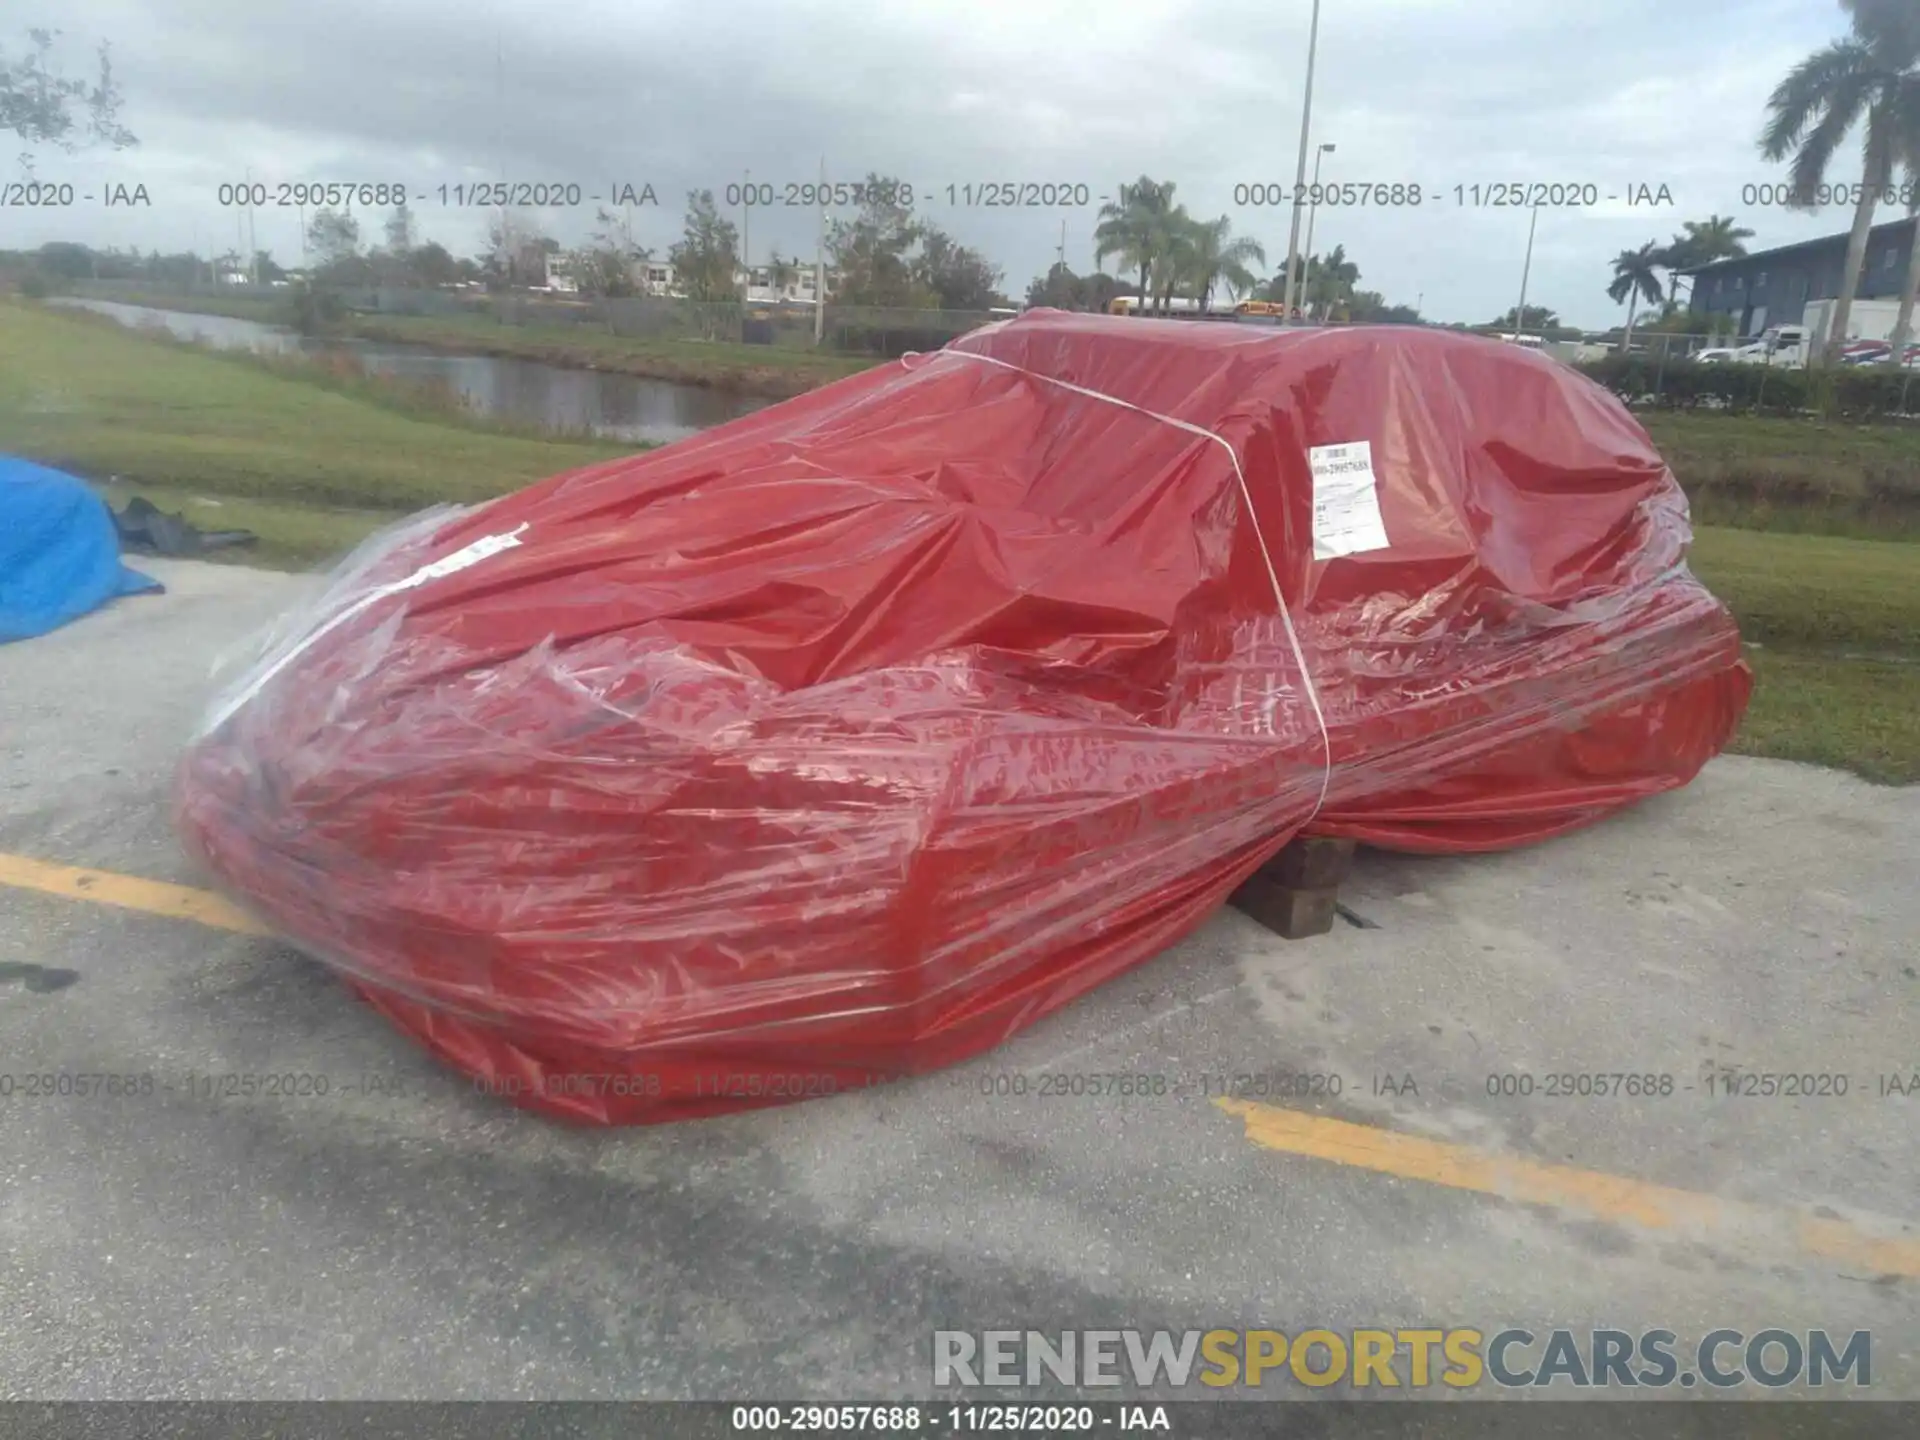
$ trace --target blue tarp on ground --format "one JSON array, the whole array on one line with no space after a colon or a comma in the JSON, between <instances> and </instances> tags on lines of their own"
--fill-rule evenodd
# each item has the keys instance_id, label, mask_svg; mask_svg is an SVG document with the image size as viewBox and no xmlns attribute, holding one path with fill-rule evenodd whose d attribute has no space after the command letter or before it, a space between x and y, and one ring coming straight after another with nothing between
<instances>
[{"instance_id":1,"label":"blue tarp on ground","mask_svg":"<svg viewBox=\"0 0 1920 1440\"><path fill-rule=\"evenodd\" d=\"M0 455L0 643L32 637L61 626L121 595L163 589L159 582L122 565L117 532L109 506L79 478L22 459Z\"/></svg>"}]
</instances>

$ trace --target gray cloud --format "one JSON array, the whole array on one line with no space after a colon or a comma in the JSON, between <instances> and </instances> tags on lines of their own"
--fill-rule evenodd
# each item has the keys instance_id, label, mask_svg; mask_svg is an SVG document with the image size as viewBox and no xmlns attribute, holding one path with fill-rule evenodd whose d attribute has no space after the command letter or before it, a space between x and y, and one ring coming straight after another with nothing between
<instances>
[{"instance_id":1,"label":"gray cloud","mask_svg":"<svg viewBox=\"0 0 1920 1440\"><path fill-rule=\"evenodd\" d=\"M433 197L419 209L424 234L462 250L479 244L484 218L437 204L437 186L493 178L652 183L664 204L639 218L643 239L663 248L676 235L685 191L741 180L813 180L825 155L834 180L877 171L912 180L941 224L994 257L1014 294L1053 260L1064 220L1068 263L1089 268L1096 197L1142 172L1173 180L1196 213L1227 213L1284 265L1289 212L1233 204L1236 183L1293 178L1309 12L1307 0L1163 0L1090 7L1081 0L785 0L540 3L536 0L334 0L314 6L221 0L27 0L4 44L34 23L60 26L63 54L77 66L97 39L112 40L138 150L114 156L40 157L42 177L145 182L153 209L0 214L0 246L63 238L150 248L224 248L240 232L214 199L222 180L398 180ZM1324 179L1419 182L1446 199L1417 209L1320 210L1315 248L1344 244L1365 284L1445 319L1483 320L1515 303L1527 231L1525 212L1456 206L1451 187L1504 181L1595 182L1604 194L1666 184L1672 206L1546 213L1540 225L1528 298L1594 327L1619 317L1603 294L1611 255L1713 212L1737 214L1767 245L1843 227L1845 215L1795 216L1742 203L1742 186L1780 178L1754 149L1767 94L1789 64L1842 29L1839 7L1804 0L1324 0L1313 138L1336 143ZM1095 207L1004 212L947 205L945 187L1000 180L1087 182ZM813 253L815 212L779 207L752 216L752 249ZM295 214L257 212L256 235L284 259L299 252ZM580 239L592 221L592 205L544 217L562 241Z\"/></svg>"}]
</instances>

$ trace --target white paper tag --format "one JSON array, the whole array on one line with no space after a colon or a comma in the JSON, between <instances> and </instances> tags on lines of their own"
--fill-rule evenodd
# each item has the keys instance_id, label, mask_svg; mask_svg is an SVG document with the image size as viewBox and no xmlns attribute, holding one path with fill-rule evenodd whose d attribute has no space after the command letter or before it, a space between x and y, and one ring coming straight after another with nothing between
<instances>
[{"instance_id":1,"label":"white paper tag","mask_svg":"<svg viewBox=\"0 0 1920 1440\"><path fill-rule=\"evenodd\" d=\"M1389 545L1381 514L1369 441L1360 441L1347 444L1309 447L1309 462L1313 480L1313 534L1315 559L1324 559L1385 548Z\"/></svg>"}]
</instances>

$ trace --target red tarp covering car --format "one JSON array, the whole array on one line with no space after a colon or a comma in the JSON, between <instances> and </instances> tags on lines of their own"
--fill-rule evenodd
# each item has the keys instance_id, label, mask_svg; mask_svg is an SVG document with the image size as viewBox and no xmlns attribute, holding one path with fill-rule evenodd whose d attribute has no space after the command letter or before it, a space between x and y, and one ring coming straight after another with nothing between
<instances>
[{"instance_id":1,"label":"red tarp covering car","mask_svg":"<svg viewBox=\"0 0 1920 1440\"><path fill-rule=\"evenodd\" d=\"M1481 851L1541 840L1688 781L1730 737L1751 689L1731 615L1687 572L1685 498L1639 424L1610 394L1552 359L1489 340L1415 328L1280 330L1034 311L654 452L560 475L470 512L429 515L372 542L219 703L183 765L177 810L186 840L228 885L423 1045L498 1093L579 1121L634 1124L816 1095L944 1065L987 1048L1187 934L1301 827L1403 850Z\"/></svg>"}]
</instances>

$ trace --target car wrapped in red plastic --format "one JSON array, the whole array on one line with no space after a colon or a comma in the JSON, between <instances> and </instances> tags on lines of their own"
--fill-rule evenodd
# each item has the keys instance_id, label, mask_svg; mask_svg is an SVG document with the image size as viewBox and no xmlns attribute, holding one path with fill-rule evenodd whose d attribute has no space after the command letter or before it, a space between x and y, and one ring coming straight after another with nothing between
<instances>
[{"instance_id":1,"label":"car wrapped in red plastic","mask_svg":"<svg viewBox=\"0 0 1920 1440\"><path fill-rule=\"evenodd\" d=\"M473 510L428 514L371 541L219 701L182 764L176 809L183 837L224 884L436 1055L523 1104L584 1122L633 1124L830 1093L947 1064L988 1048L1181 938L1302 829L1408 851L1484 851L1541 840L1688 781L1730 738L1751 688L1732 617L1688 572L1686 499L1640 425L1610 393L1552 358L1476 337L1414 327L1284 330L1032 311L661 449L556 476Z\"/></svg>"}]
</instances>

